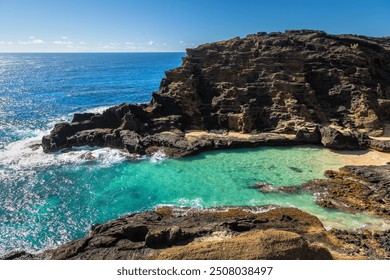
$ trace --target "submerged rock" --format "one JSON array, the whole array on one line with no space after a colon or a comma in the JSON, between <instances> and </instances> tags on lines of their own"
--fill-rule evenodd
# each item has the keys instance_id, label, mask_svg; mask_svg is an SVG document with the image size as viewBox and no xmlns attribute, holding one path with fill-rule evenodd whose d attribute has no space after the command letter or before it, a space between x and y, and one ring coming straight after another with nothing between
<instances>
[{"instance_id":1,"label":"submerged rock","mask_svg":"<svg viewBox=\"0 0 390 280\"><path fill-rule=\"evenodd\" d=\"M72 122L57 124L50 134L42 138L42 145L45 152L55 151L65 147L86 145L125 148L131 153L146 154L161 149L168 155L181 157L209 149L289 144L322 144L327 147L341 149L364 149L368 147L367 135L378 136L383 133L385 122L389 120L388 108L390 103L390 48L388 39L348 35L330 35L320 31L300 30L281 33L260 33L204 45L188 50L181 66L167 72L158 92L153 93L153 100L148 104L123 104L109 108L101 114L75 114ZM215 137L216 133L210 133L206 140L202 138L189 141L185 136L189 130L208 131L227 131L241 133L241 137ZM263 135L259 138L246 139L254 133ZM386 150L382 145L375 142L371 146ZM282 132L291 136L274 139Z\"/></svg>"}]
</instances>

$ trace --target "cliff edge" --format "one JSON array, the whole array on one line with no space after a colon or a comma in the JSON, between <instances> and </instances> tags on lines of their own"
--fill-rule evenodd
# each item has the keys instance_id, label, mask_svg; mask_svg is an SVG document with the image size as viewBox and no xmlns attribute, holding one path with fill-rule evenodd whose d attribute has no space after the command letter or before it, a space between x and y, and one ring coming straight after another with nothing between
<instances>
[{"instance_id":1,"label":"cliff edge","mask_svg":"<svg viewBox=\"0 0 390 280\"><path fill-rule=\"evenodd\" d=\"M390 150L390 144L384 140L371 140L368 136L381 136L390 120L390 39L348 35L330 35L322 31L299 30L280 33L259 33L219 42L202 45L194 49L188 49L181 66L166 72L166 76L149 104L124 104L110 108L101 114L75 114L71 123L59 123L42 141L44 151L49 152L73 146L105 146L127 150L131 153L149 154L161 149L171 156L184 156L208 149L265 145L322 144L326 147L344 149L364 149L370 146L385 151ZM194 130L208 133L196 135L187 133ZM237 133L232 136L229 132Z\"/></svg>"}]
</instances>

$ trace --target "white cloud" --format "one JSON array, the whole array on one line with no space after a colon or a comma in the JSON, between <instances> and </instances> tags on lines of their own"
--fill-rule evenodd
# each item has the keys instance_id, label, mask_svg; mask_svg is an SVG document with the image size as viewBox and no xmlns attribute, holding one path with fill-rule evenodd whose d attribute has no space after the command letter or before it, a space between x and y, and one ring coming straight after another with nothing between
<instances>
[{"instance_id":1,"label":"white cloud","mask_svg":"<svg viewBox=\"0 0 390 280\"><path fill-rule=\"evenodd\" d=\"M125 44L129 46L133 46L136 44L133 42L126 42Z\"/></svg>"},{"instance_id":2,"label":"white cloud","mask_svg":"<svg viewBox=\"0 0 390 280\"><path fill-rule=\"evenodd\" d=\"M87 43L83 41L80 41L79 44L81 45L85 45Z\"/></svg>"},{"instance_id":3,"label":"white cloud","mask_svg":"<svg viewBox=\"0 0 390 280\"><path fill-rule=\"evenodd\" d=\"M62 36L59 38L64 39L68 39L68 37L66 36Z\"/></svg>"},{"instance_id":4,"label":"white cloud","mask_svg":"<svg viewBox=\"0 0 390 280\"><path fill-rule=\"evenodd\" d=\"M11 45L14 43L11 41L7 41L9 42L4 41L0 41L0 45Z\"/></svg>"},{"instance_id":5,"label":"white cloud","mask_svg":"<svg viewBox=\"0 0 390 280\"><path fill-rule=\"evenodd\" d=\"M166 46L167 46L167 42L166 44L165 42L161 45Z\"/></svg>"},{"instance_id":6,"label":"white cloud","mask_svg":"<svg viewBox=\"0 0 390 280\"><path fill-rule=\"evenodd\" d=\"M31 44L45 44L45 41L40 39L35 39L31 41Z\"/></svg>"},{"instance_id":7,"label":"white cloud","mask_svg":"<svg viewBox=\"0 0 390 280\"><path fill-rule=\"evenodd\" d=\"M193 43L188 43L181 40L181 41L178 42L183 46L195 47L198 45L196 44L192 42Z\"/></svg>"},{"instance_id":8,"label":"white cloud","mask_svg":"<svg viewBox=\"0 0 390 280\"><path fill-rule=\"evenodd\" d=\"M58 41L54 41L53 44L60 45L71 45L75 44L71 41L62 41L56 40Z\"/></svg>"},{"instance_id":9,"label":"white cloud","mask_svg":"<svg viewBox=\"0 0 390 280\"><path fill-rule=\"evenodd\" d=\"M101 45L101 48L106 49L113 49L117 48L120 44L116 42L110 42L110 43L103 45L99 44L100 47Z\"/></svg>"},{"instance_id":10,"label":"white cloud","mask_svg":"<svg viewBox=\"0 0 390 280\"><path fill-rule=\"evenodd\" d=\"M152 40L147 43L149 46L154 46L157 44Z\"/></svg>"},{"instance_id":11,"label":"white cloud","mask_svg":"<svg viewBox=\"0 0 390 280\"><path fill-rule=\"evenodd\" d=\"M39 39L32 39L34 40L26 41L18 41L19 44L24 45L34 45L43 44L47 43L43 40ZM32 38L32 37L33 36L29 37Z\"/></svg>"},{"instance_id":12,"label":"white cloud","mask_svg":"<svg viewBox=\"0 0 390 280\"><path fill-rule=\"evenodd\" d=\"M29 39L35 39L35 37L34 36L30 36Z\"/></svg>"}]
</instances>

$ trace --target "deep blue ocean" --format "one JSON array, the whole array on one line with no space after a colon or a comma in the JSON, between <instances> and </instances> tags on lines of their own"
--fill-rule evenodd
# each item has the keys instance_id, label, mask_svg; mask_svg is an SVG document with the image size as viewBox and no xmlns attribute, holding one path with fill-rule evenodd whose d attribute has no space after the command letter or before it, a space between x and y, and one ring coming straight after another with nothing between
<instances>
[{"instance_id":1,"label":"deep blue ocean","mask_svg":"<svg viewBox=\"0 0 390 280\"><path fill-rule=\"evenodd\" d=\"M99 107L107 107L125 102L136 103L143 103L151 100L151 92L157 90L165 71L180 65L184 53L133 53L63 54L0 54L0 148L12 141L26 137L26 131L32 136L37 135L38 131L50 128L52 124L49 122L67 119L71 113L80 112Z\"/></svg>"},{"instance_id":2,"label":"deep blue ocean","mask_svg":"<svg viewBox=\"0 0 390 280\"><path fill-rule=\"evenodd\" d=\"M325 169L341 167L344 163L328 150L320 147L266 147L225 151L213 151L183 159L167 159L161 151L149 158L143 158L137 161L128 161L124 151L94 147L80 147L67 152L45 154L39 146L42 136L48 133L57 122L70 120L75 112L101 112L107 107L125 102L132 103L150 102L152 91L157 91L165 71L180 65L184 53L96 53L90 54L0 54L0 256L11 251L22 250L33 252L56 246L85 235L93 224L104 222L128 213L152 209L160 205L199 207L242 205L256 206L270 204L297 207L317 215L327 227L351 228L369 225L379 227L383 226L383 221L366 215L353 215L324 209L316 205L313 196L306 194L285 195L276 193L264 194L249 187L258 181L265 182L278 186L296 185L314 178L322 178Z\"/></svg>"}]
</instances>

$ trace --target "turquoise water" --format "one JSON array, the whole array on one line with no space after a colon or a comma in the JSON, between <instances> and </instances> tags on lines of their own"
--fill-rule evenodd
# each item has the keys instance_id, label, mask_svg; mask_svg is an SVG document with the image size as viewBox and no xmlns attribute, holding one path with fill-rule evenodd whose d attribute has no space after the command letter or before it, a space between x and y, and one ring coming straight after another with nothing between
<instances>
[{"instance_id":1,"label":"turquoise water","mask_svg":"<svg viewBox=\"0 0 390 280\"><path fill-rule=\"evenodd\" d=\"M125 214L154 208L161 205L171 205L204 208L218 206L257 206L271 204L296 207L317 215L327 227L351 228L365 226L386 227L382 220L365 215L352 215L337 211L326 210L316 205L314 196L307 194L262 193L249 187L258 182L264 182L279 186L293 186L315 178L322 178L324 170L344 166L343 162L328 150L318 147L267 147L209 152L183 159L166 159L160 151L152 157L129 161L127 154L118 150L81 147L64 153L44 154L41 148L34 147L56 122L70 119L73 113L86 111L101 112L105 107L123 102L147 102L153 90L157 90L164 71L180 64L181 54L0 54L0 255L17 250L38 251L84 236L93 224L107 221Z\"/></svg>"},{"instance_id":2,"label":"turquoise water","mask_svg":"<svg viewBox=\"0 0 390 280\"><path fill-rule=\"evenodd\" d=\"M209 152L183 159L166 159L162 153L156 153L153 157L129 161L126 154L120 151L108 149L79 148L66 153L44 154L41 149L33 151L19 141L17 149L21 154L16 157L3 152L3 160L8 160L8 166L4 164L1 176L8 186L2 192L0 235L1 253L17 249L35 251L61 244L66 241L84 236L93 224L107 221L127 213L151 209L163 205L171 205L203 208L219 206L256 206L272 204L284 206L298 207L320 217L325 226L335 226L339 228L349 228L360 227L369 224L376 227L382 226L382 221L365 215L352 215L341 212L323 209L314 203L314 196L307 194L262 193L249 187L258 182L266 182L278 186L291 186L300 184L314 178L321 178L324 171L329 168L336 168L344 165L327 149L316 147L267 147Z\"/></svg>"}]
</instances>

